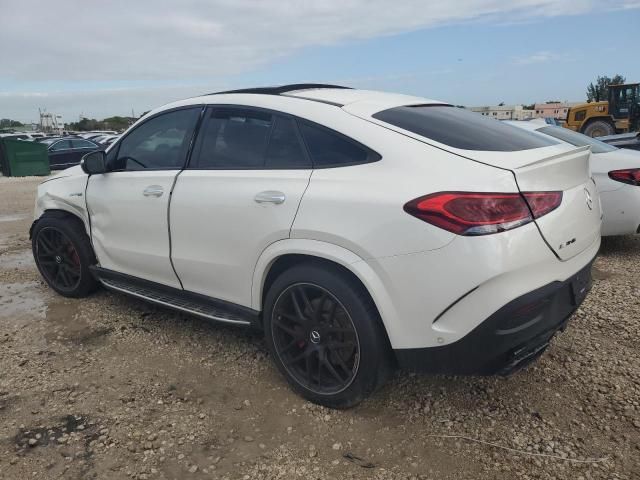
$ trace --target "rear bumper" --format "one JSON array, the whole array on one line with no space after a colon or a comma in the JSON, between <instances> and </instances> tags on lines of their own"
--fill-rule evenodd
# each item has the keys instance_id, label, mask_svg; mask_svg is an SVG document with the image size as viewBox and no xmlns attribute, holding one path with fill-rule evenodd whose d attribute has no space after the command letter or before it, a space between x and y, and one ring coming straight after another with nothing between
<instances>
[{"instance_id":1,"label":"rear bumper","mask_svg":"<svg viewBox=\"0 0 640 480\"><path fill-rule=\"evenodd\" d=\"M475 374L479 375L508 374L528 364L542 354L557 331L564 329L571 316L585 298L591 284L591 262L576 274L562 282L556 281L528 293L512 301L497 311L460 340L447 345L425 348L398 349L394 350L400 368L421 372L451 374Z\"/></svg>"}]
</instances>

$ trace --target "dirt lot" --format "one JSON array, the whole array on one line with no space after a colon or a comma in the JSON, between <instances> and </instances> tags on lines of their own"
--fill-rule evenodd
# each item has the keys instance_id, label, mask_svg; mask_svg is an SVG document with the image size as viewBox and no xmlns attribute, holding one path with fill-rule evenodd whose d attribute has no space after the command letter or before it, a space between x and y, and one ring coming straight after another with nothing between
<instances>
[{"instance_id":1,"label":"dirt lot","mask_svg":"<svg viewBox=\"0 0 640 480\"><path fill-rule=\"evenodd\" d=\"M564 334L559 335L540 362L508 378L427 377L400 373L381 392L351 411L331 411L305 402L291 392L272 365L260 336L237 329L211 324L102 290L85 300L68 300L55 294L43 284L31 258L28 230L37 180L0 179L0 478L197 479L201 478L256 479L278 478L475 479L483 478L640 479L640 237L607 241L596 264L594 289Z\"/></svg>"}]
</instances>

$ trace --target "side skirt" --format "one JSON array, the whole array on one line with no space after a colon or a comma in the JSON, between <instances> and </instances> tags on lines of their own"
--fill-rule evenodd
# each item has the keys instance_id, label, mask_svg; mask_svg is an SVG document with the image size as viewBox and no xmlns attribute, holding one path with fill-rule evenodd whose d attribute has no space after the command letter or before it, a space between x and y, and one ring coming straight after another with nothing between
<instances>
[{"instance_id":1,"label":"side skirt","mask_svg":"<svg viewBox=\"0 0 640 480\"><path fill-rule=\"evenodd\" d=\"M178 289L117 272L94 266L90 268L94 276L108 289L142 299L152 303L214 321L261 329L260 312L252 309L203 295Z\"/></svg>"}]
</instances>

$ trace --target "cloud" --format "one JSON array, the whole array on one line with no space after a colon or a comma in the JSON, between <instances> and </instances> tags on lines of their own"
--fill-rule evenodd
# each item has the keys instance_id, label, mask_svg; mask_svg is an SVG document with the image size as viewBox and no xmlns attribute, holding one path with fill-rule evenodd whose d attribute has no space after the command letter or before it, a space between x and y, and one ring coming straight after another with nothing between
<instances>
[{"instance_id":1,"label":"cloud","mask_svg":"<svg viewBox=\"0 0 640 480\"><path fill-rule=\"evenodd\" d=\"M546 51L540 51L535 53L521 57L518 57L513 60L513 63L517 65L528 65L551 62L552 61L567 60L567 55L561 53Z\"/></svg>"},{"instance_id":2,"label":"cloud","mask_svg":"<svg viewBox=\"0 0 640 480\"><path fill-rule=\"evenodd\" d=\"M327 0L312 2L293 0L264 1L260 0L146 0L114 0L107 3L66 0L56 1L4 0L0 22L0 45L4 45L0 73L0 78L16 80L42 79L64 81L146 80L215 77L246 72L310 46L327 45L455 23L493 18L498 19L556 16L599 10L638 6L638 0L442 0L438 1L408 0L390 5L387 0Z\"/></svg>"},{"instance_id":3,"label":"cloud","mask_svg":"<svg viewBox=\"0 0 640 480\"><path fill-rule=\"evenodd\" d=\"M120 92L129 104L143 105L142 99L164 98L161 102L172 100L177 92L194 94L202 92L194 86L222 84L235 76L252 72L311 47L334 45L435 27L472 22L506 22L640 7L638 0L407 0L390 4L388 0L182 0L114 0L103 2L72 0L2 0L0 19L0 43L3 47L0 65L0 107L5 111L36 95L28 92L48 93L51 100L67 98L68 85L83 98L89 98L81 90L93 85L93 96L115 98L115 94L101 91L107 86L126 83L127 92ZM528 62L544 61L532 57Z\"/></svg>"}]
</instances>

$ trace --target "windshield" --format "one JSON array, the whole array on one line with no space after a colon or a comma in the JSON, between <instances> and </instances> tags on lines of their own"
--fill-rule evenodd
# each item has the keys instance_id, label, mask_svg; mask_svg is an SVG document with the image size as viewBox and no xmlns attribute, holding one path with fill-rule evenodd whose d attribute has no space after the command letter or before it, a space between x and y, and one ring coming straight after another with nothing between
<instances>
[{"instance_id":1,"label":"windshield","mask_svg":"<svg viewBox=\"0 0 640 480\"><path fill-rule=\"evenodd\" d=\"M546 126L536 130L540 132L558 139L576 146L591 146L592 153L596 154L609 152L617 150L617 147L608 144L591 137L573 131L566 128L551 126Z\"/></svg>"}]
</instances>

